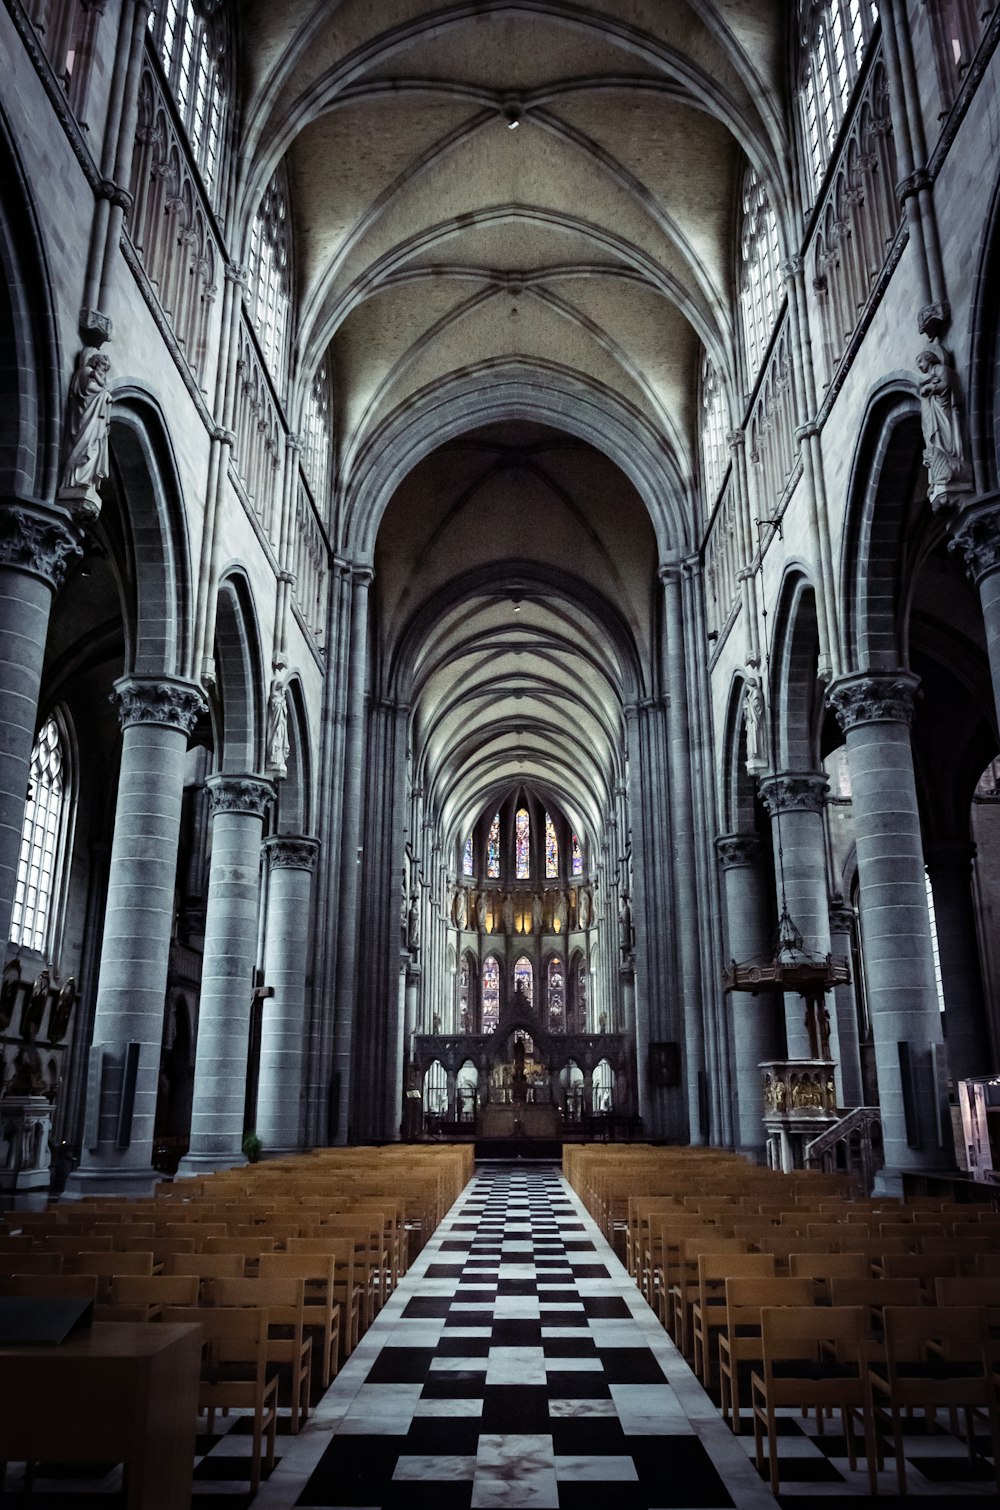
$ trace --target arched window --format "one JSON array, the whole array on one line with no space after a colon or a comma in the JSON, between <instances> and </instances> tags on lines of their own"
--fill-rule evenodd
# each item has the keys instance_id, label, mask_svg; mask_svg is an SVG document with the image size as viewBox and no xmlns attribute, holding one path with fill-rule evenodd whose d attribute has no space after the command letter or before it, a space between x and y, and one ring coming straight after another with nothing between
<instances>
[{"instance_id":1,"label":"arched window","mask_svg":"<svg viewBox=\"0 0 1000 1510\"><path fill-rule=\"evenodd\" d=\"M579 876L583 874L583 859L582 848L578 836L574 833L572 836L572 876Z\"/></svg>"},{"instance_id":2,"label":"arched window","mask_svg":"<svg viewBox=\"0 0 1000 1510\"><path fill-rule=\"evenodd\" d=\"M56 718L51 715L41 727L31 757L28 798L25 807L9 938L21 947L47 954L50 943L55 901L67 829L67 776L63 741Z\"/></svg>"},{"instance_id":3,"label":"arched window","mask_svg":"<svg viewBox=\"0 0 1000 1510\"><path fill-rule=\"evenodd\" d=\"M546 812L545 817L545 875L548 880L558 878L559 872L559 850L558 841L554 824L550 815Z\"/></svg>"},{"instance_id":4,"label":"arched window","mask_svg":"<svg viewBox=\"0 0 1000 1510\"><path fill-rule=\"evenodd\" d=\"M498 811L490 826L487 840L486 855L487 859L486 872L488 878L497 880L500 876L500 817Z\"/></svg>"},{"instance_id":5,"label":"arched window","mask_svg":"<svg viewBox=\"0 0 1000 1510\"><path fill-rule=\"evenodd\" d=\"M701 384L700 432L703 490L703 502L706 513L710 512L718 495L727 466L726 421L724 397L719 373L706 353L702 362Z\"/></svg>"},{"instance_id":6,"label":"arched window","mask_svg":"<svg viewBox=\"0 0 1000 1510\"><path fill-rule=\"evenodd\" d=\"M529 1007L533 1004L533 968L530 960L526 956L522 956L514 963L513 974L515 994L520 986Z\"/></svg>"},{"instance_id":7,"label":"arched window","mask_svg":"<svg viewBox=\"0 0 1000 1510\"><path fill-rule=\"evenodd\" d=\"M527 809L521 808L516 812L515 825L515 873L516 879L528 879L530 875L530 821Z\"/></svg>"},{"instance_id":8,"label":"arched window","mask_svg":"<svg viewBox=\"0 0 1000 1510\"><path fill-rule=\"evenodd\" d=\"M546 997L548 1017L549 1032L563 1032L567 1030L565 1003L565 978L562 958L554 955L549 961L546 972Z\"/></svg>"},{"instance_id":9,"label":"arched window","mask_svg":"<svg viewBox=\"0 0 1000 1510\"><path fill-rule=\"evenodd\" d=\"M865 51L877 21L877 4L870 0L798 0L800 60L798 96L804 165L804 203L810 205L819 189L864 58Z\"/></svg>"},{"instance_id":10,"label":"arched window","mask_svg":"<svg viewBox=\"0 0 1000 1510\"><path fill-rule=\"evenodd\" d=\"M462 870L463 876L470 877L474 875L473 865L473 842L471 834L466 840L463 851Z\"/></svg>"},{"instance_id":11,"label":"arched window","mask_svg":"<svg viewBox=\"0 0 1000 1510\"><path fill-rule=\"evenodd\" d=\"M444 1116L448 1110L447 1083L447 1074L440 1060L434 1060L424 1076L424 1109L427 1114L435 1116Z\"/></svg>"},{"instance_id":12,"label":"arched window","mask_svg":"<svg viewBox=\"0 0 1000 1510\"><path fill-rule=\"evenodd\" d=\"M500 974L498 960L491 955L483 964L481 1002L482 1000L481 1031L486 1034L496 1031L499 1020L500 990Z\"/></svg>"},{"instance_id":13,"label":"arched window","mask_svg":"<svg viewBox=\"0 0 1000 1510\"><path fill-rule=\"evenodd\" d=\"M323 506L326 502L330 484L331 436L331 392L328 362L324 361L319 367L305 401L302 425L302 466L317 504L324 519L328 513Z\"/></svg>"},{"instance_id":14,"label":"arched window","mask_svg":"<svg viewBox=\"0 0 1000 1510\"><path fill-rule=\"evenodd\" d=\"M471 1001L471 974L469 956L463 953L459 964L458 995L458 1020L459 1032L465 1034L474 1031Z\"/></svg>"},{"instance_id":15,"label":"arched window","mask_svg":"<svg viewBox=\"0 0 1000 1510\"><path fill-rule=\"evenodd\" d=\"M280 166L273 176L262 199L254 221L251 238L247 297L250 313L267 366L279 392L283 392L287 357L291 293L291 263L289 199L284 171Z\"/></svg>"},{"instance_id":16,"label":"arched window","mask_svg":"<svg viewBox=\"0 0 1000 1510\"><path fill-rule=\"evenodd\" d=\"M743 338L747 389L752 388L760 369L781 305L779 278L779 249L777 221L765 186L752 166L748 166L744 181L742 200L742 221L740 239L740 313Z\"/></svg>"},{"instance_id":17,"label":"arched window","mask_svg":"<svg viewBox=\"0 0 1000 1510\"><path fill-rule=\"evenodd\" d=\"M195 4L193 0L165 0L150 14L149 27L172 96L206 188L216 205L220 202L227 142L233 110L234 78L233 42L229 22L229 7L216 2Z\"/></svg>"},{"instance_id":18,"label":"arched window","mask_svg":"<svg viewBox=\"0 0 1000 1510\"><path fill-rule=\"evenodd\" d=\"M570 1006L567 1019L567 1030L583 1032L587 1030L587 981L586 962L583 955L577 955L572 966L570 1000Z\"/></svg>"}]
</instances>

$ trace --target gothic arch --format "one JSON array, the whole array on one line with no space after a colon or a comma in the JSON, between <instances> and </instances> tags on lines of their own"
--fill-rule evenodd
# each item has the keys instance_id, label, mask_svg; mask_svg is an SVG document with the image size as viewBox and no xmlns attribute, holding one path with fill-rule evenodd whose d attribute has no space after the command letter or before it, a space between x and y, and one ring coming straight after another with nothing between
<instances>
[{"instance_id":1,"label":"gothic arch","mask_svg":"<svg viewBox=\"0 0 1000 1510\"><path fill-rule=\"evenodd\" d=\"M807 772L818 769L820 728L822 721L822 695L818 680L819 637L814 589L801 567L793 565L787 570L779 599L772 652L771 692L773 755L771 765L776 770Z\"/></svg>"},{"instance_id":2,"label":"gothic arch","mask_svg":"<svg viewBox=\"0 0 1000 1510\"><path fill-rule=\"evenodd\" d=\"M259 629L249 582L242 569L232 569L220 580L216 629L216 661L219 679L218 693L213 710L217 725L216 769L223 772L240 773L262 771L264 762L263 695L264 676Z\"/></svg>"},{"instance_id":3,"label":"gothic arch","mask_svg":"<svg viewBox=\"0 0 1000 1510\"><path fill-rule=\"evenodd\" d=\"M744 706L746 679L741 673L733 677L727 711L723 747L721 810L723 832L728 833L752 833L755 828L755 783L746 768L747 757Z\"/></svg>"},{"instance_id":4,"label":"gothic arch","mask_svg":"<svg viewBox=\"0 0 1000 1510\"><path fill-rule=\"evenodd\" d=\"M977 490L983 492L996 488L1000 479L1000 428L997 423L1000 401L1000 178L994 188L985 224L980 255L975 276L975 288L970 310L971 350L968 414L972 456Z\"/></svg>"},{"instance_id":5,"label":"gothic arch","mask_svg":"<svg viewBox=\"0 0 1000 1510\"><path fill-rule=\"evenodd\" d=\"M296 676L291 679L287 690L289 751L286 778L279 783L278 831L291 834L311 834L313 821L313 767L304 695L300 679Z\"/></svg>"}]
</instances>

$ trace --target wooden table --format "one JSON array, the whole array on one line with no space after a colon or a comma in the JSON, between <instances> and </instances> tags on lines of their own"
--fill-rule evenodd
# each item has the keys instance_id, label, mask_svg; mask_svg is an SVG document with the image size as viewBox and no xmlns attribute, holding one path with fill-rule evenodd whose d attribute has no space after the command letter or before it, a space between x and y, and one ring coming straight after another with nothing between
<instances>
[{"instance_id":1,"label":"wooden table","mask_svg":"<svg viewBox=\"0 0 1000 1510\"><path fill-rule=\"evenodd\" d=\"M197 1325L120 1322L97 1324L56 1347L0 1347L0 1376L3 1380L3 1407L0 1411L0 1461L125 1462L129 1510L182 1510L191 1503L202 1329Z\"/></svg>"}]
</instances>

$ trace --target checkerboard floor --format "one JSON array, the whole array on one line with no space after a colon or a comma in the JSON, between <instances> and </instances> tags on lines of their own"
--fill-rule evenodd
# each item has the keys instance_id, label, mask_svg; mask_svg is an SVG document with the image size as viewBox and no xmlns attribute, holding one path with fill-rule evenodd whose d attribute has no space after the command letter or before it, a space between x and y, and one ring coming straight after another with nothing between
<instances>
[{"instance_id":1,"label":"checkerboard floor","mask_svg":"<svg viewBox=\"0 0 1000 1510\"><path fill-rule=\"evenodd\" d=\"M278 1463L251 1510L351 1507L361 1510L469 1510L495 1506L566 1510L722 1510L774 1510L775 1502L752 1464L752 1433L734 1438L589 1217L553 1166L482 1166L296 1438L287 1435L287 1415L279 1422ZM787 1412L780 1421L781 1505L804 1510L806 1499L822 1499L824 1510L899 1502L891 1458L879 1479L879 1500L868 1500L865 1469L850 1471L838 1422L819 1434L816 1421ZM959 1496L997 1501L988 1441L976 1439L974 1459L949 1432L914 1421L907 1430L908 1494L929 1510L952 1507ZM247 1510L251 1505L249 1423L237 1414L199 1438L192 1506ZM10 1465L0 1510L124 1507L120 1470L40 1470L31 1496L23 1495L23 1466Z\"/></svg>"}]
</instances>

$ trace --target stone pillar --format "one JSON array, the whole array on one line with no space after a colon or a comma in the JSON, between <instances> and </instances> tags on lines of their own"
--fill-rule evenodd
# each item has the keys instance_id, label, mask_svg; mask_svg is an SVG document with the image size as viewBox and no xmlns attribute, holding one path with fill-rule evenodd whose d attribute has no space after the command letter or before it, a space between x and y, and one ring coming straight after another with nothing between
<instances>
[{"instance_id":1,"label":"stone pillar","mask_svg":"<svg viewBox=\"0 0 1000 1510\"><path fill-rule=\"evenodd\" d=\"M0 739L0 938L8 939L31 758L36 731L39 689L53 593L60 587L71 562L83 552L68 513L59 508L28 500L15 500L0 505L0 705L4 709Z\"/></svg>"},{"instance_id":2,"label":"stone pillar","mask_svg":"<svg viewBox=\"0 0 1000 1510\"><path fill-rule=\"evenodd\" d=\"M1000 493L992 493L981 497L953 517L948 524L952 538L950 548L960 553L968 574L978 590L984 621L988 657L997 716L1000 721Z\"/></svg>"},{"instance_id":3,"label":"stone pillar","mask_svg":"<svg viewBox=\"0 0 1000 1510\"><path fill-rule=\"evenodd\" d=\"M199 1012L190 1144L180 1170L187 1174L241 1162L242 1155L251 998L258 937L262 823L268 805L275 797L273 785L255 774L218 774L207 780L213 834Z\"/></svg>"},{"instance_id":4,"label":"stone pillar","mask_svg":"<svg viewBox=\"0 0 1000 1510\"><path fill-rule=\"evenodd\" d=\"M731 1017L736 1066L737 1115L735 1119L737 1149L758 1155L767 1140L763 1120L763 1095L760 1062L782 1057L785 1051L783 1028L774 991L763 991L757 995L734 991L726 998ZM761 842L754 834L730 834L716 838L716 848L723 879L726 909L727 958L738 962L765 961L771 956L769 918L765 879L761 869Z\"/></svg>"},{"instance_id":5,"label":"stone pillar","mask_svg":"<svg viewBox=\"0 0 1000 1510\"><path fill-rule=\"evenodd\" d=\"M81 1165L68 1183L67 1190L112 1189L151 1183L152 1146L172 924L186 752L190 734L205 703L197 687L170 677L124 677L115 684L123 740L91 1055L91 1073ZM128 1044L138 1045L130 1129L120 1118Z\"/></svg>"},{"instance_id":6,"label":"stone pillar","mask_svg":"<svg viewBox=\"0 0 1000 1510\"><path fill-rule=\"evenodd\" d=\"M874 1042L886 1166L879 1178L880 1191L897 1190L902 1170L950 1165L952 1156L943 1128L943 1088L937 1067L943 1043L933 959L920 827L909 732L918 678L907 671L857 673L834 682L828 698L845 734L851 775L867 990Z\"/></svg>"},{"instance_id":7,"label":"stone pillar","mask_svg":"<svg viewBox=\"0 0 1000 1510\"><path fill-rule=\"evenodd\" d=\"M954 1082L973 1076L992 1074L996 1069L990 1049L971 881L974 846L968 841L957 840L929 845L925 857L933 895L939 962L945 1002L945 1026L949 1067Z\"/></svg>"},{"instance_id":8,"label":"stone pillar","mask_svg":"<svg viewBox=\"0 0 1000 1510\"><path fill-rule=\"evenodd\" d=\"M318 840L309 837L277 835L266 840L262 849L269 873L264 953L264 981L275 993L263 1003L257 1121L257 1130L267 1154L294 1151L301 1146L300 1122L306 1030L305 984L311 949L312 884L319 848Z\"/></svg>"},{"instance_id":9,"label":"stone pillar","mask_svg":"<svg viewBox=\"0 0 1000 1510\"><path fill-rule=\"evenodd\" d=\"M760 796L772 822L778 908L784 898L790 918L802 935L804 952L810 959L824 959L831 951L824 818L828 782L825 774L814 772L782 772L760 780ZM805 1021L806 1005L800 994L788 992L785 996L787 1052L792 1059L813 1057ZM836 1039L836 1020L831 1012L830 1057L839 1063L839 1046Z\"/></svg>"},{"instance_id":10,"label":"stone pillar","mask_svg":"<svg viewBox=\"0 0 1000 1510\"><path fill-rule=\"evenodd\" d=\"M831 905L829 915L832 954L835 960L846 960L852 971L852 979L846 983L835 987L833 992L835 1011L831 1014L837 1030L842 1100L840 1104L847 1108L865 1104L860 1055L859 1026L856 991L859 984L853 978L854 967L852 946L854 923L853 909L847 906Z\"/></svg>"}]
</instances>

